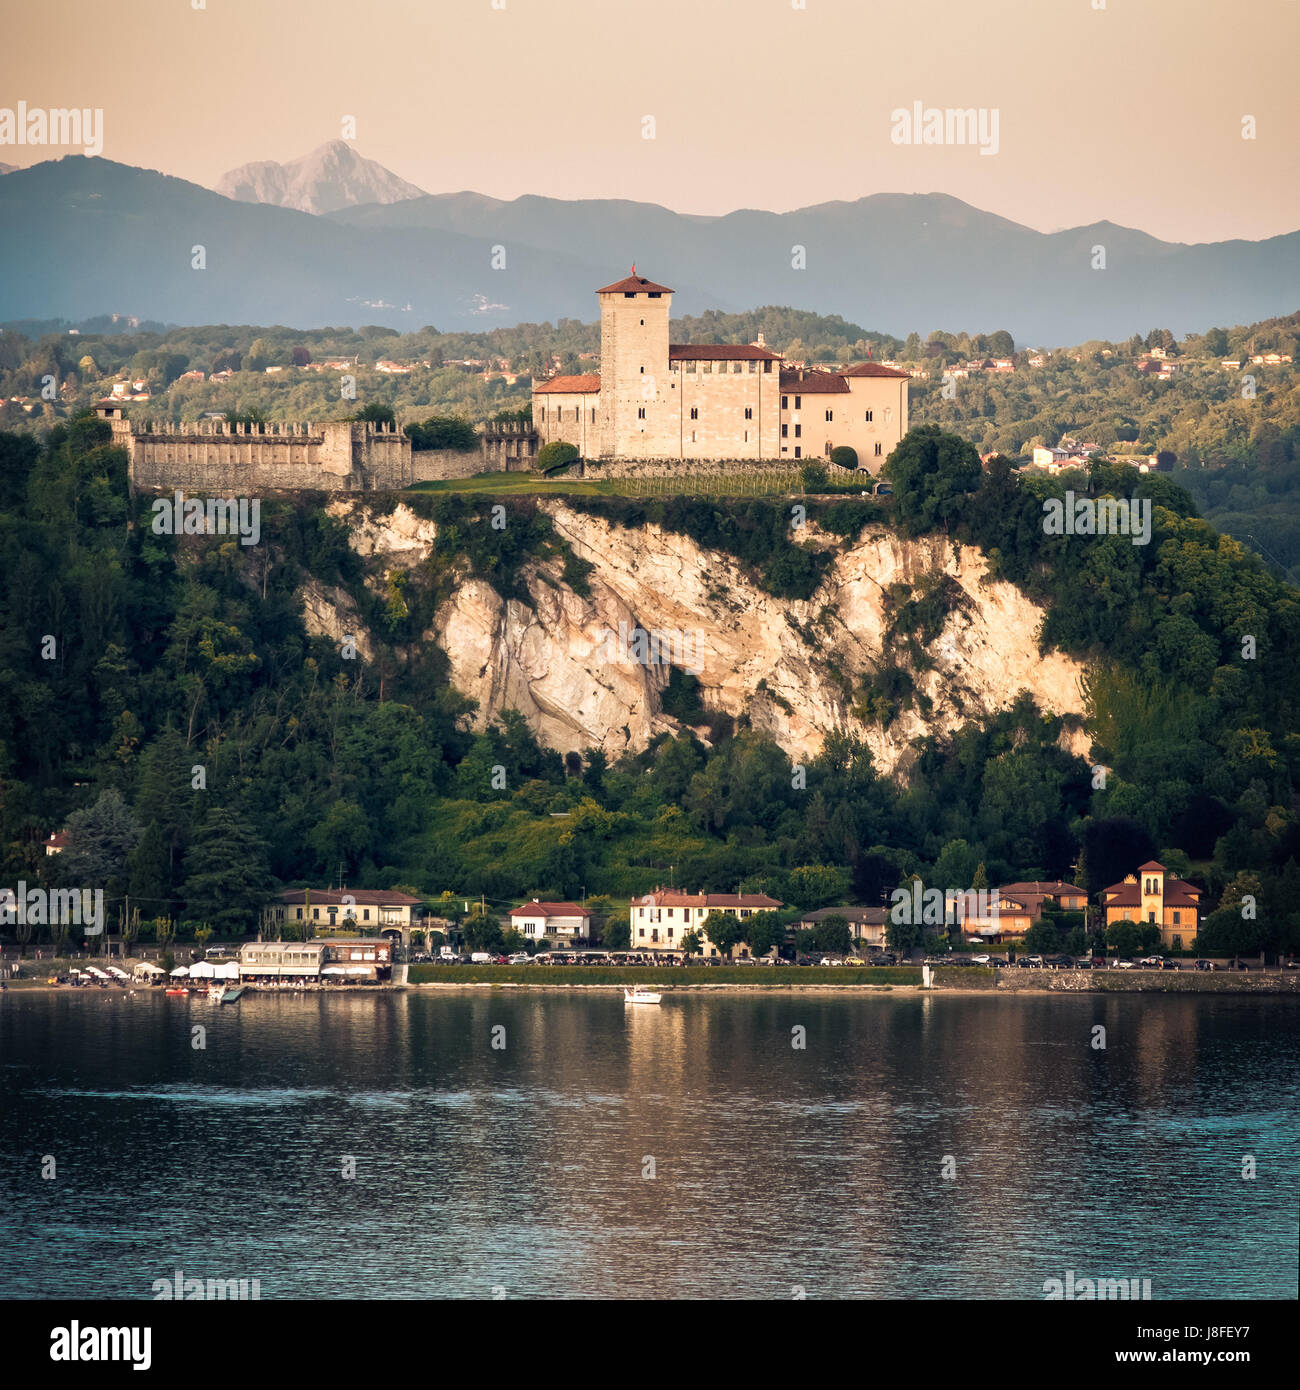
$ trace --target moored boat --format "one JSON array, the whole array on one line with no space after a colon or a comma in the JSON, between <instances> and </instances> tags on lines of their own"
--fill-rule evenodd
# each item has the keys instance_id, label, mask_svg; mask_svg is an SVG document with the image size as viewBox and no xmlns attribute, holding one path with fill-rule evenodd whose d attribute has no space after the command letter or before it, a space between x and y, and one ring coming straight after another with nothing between
<instances>
[{"instance_id":1,"label":"moored boat","mask_svg":"<svg viewBox=\"0 0 1300 1390\"><path fill-rule=\"evenodd\" d=\"M624 990L625 1004L660 1004L662 997L660 993L648 991L640 987Z\"/></svg>"},{"instance_id":2,"label":"moored boat","mask_svg":"<svg viewBox=\"0 0 1300 1390\"><path fill-rule=\"evenodd\" d=\"M164 992L167 995L186 996L190 993L189 988L177 986L171 986L166 988Z\"/></svg>"}]
</instances>

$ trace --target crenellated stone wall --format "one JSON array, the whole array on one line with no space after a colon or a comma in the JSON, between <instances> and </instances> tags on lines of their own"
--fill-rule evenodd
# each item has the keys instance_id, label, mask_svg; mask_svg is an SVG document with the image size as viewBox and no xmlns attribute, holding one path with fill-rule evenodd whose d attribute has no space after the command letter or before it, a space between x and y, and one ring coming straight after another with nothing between
<instances>
[{"instance_id":1,"label":"crenellated stone wall","mask_svg":"<svg viewBox=\"0 0 1300 1390\"><path fill-rule=\"evenodd\" d=\"M127 449L131 487L143 490L191 489L197 491L247 494L266 490L385 491L407 487L414 479L411 441L396 427L368 422L234 424L216 419L172 425L127 421L120 406L104 402L97 412L111 424L114 441Z\"/></svg>"}]
</instances>

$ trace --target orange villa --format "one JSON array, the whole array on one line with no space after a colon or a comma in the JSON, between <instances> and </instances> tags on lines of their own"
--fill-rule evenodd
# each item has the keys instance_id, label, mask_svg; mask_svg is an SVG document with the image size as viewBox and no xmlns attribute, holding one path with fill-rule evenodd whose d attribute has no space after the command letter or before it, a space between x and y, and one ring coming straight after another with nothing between
<instances>
[{"instance_id":1,"label":"orange villa","mask_svg":"<svg viewBox=\"0 0 1300 1390\"><path fill-rule=\"evenodd\" d=\"M1159 927L1161 944L1172 949L1191 949L1198 932L1200 890L1192 884L1179 878L1156 861L1150 861L1122 881L1103 890L1107 926L1121 920L1155 924Z\"/></svg>"}]
</instances>

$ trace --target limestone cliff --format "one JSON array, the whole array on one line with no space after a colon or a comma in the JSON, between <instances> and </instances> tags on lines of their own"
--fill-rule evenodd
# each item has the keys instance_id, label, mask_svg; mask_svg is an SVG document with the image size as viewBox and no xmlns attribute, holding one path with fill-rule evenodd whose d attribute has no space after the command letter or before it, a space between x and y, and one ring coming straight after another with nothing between
<instances>
[{"instance_id":1,"label":"limestone cliff","mask_svg":"<svg viewBox=\"0 0 1300 1390\"><path fill-rule=\"evenodd\" d=\"M1044 612L1012 585L989 579L982 555L935 538L909 540L877 527L839 551L816 593L807 601L776 598L762 590L730 556L702 549L689 538L651 526L627 530L552 499L540 504L575 555L593 564L583 596L564 581L560 561L533 562L522 575L533 605L502 597L484 581L466 579L439 609L427 638L443 646L457 688L479 703L478 727L505 708L518 708L543 742L563 752L597 745L614 757L680 726L660 709L669 667L641 662L630 638L638 628L659 634L678 664L696 673L705 707L742 716L797 758L812 758L833 729L865 739L882 770L902 772L911 760L913 740L1007 708L1023 689L1051 713L1082 715L1081 665L1061 653L1038 654L1036 636ZM889 619L885 591L894 583L918 584L941 573L959 587L961 597L926 650L934 666L913 676L921 702L900 711L886 729L854 715L852 693L860 678L881 666ZM379 565L371 581L381 585L387 558L409 567L436 545L432 527L399 505L390 516L367 516L363 504L335 504L353 515L353 547ZM332 635L346 626L346 615L325 621L320 591L311 594L308 625ZM1067 746L1086 756L1089 741L1080 728L1069 730ZM809 528L808 544L829 543Z\"/></svg>"}]
</instances>

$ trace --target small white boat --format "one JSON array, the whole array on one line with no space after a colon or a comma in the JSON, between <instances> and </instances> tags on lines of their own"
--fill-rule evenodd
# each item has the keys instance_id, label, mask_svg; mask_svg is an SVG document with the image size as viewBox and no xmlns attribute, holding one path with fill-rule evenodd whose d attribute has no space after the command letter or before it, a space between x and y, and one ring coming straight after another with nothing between
<instances>
[{"instance_id":1,"label":"small white boat","mask_svg":"<svg viewBox=\"0 0 1300 1390\"><path fill-rule=\"evenodd\" d=\"M649 991L639 987L624 990L625 1004L661 1004L662 994Z\"/></svg>"}]
</instances>

